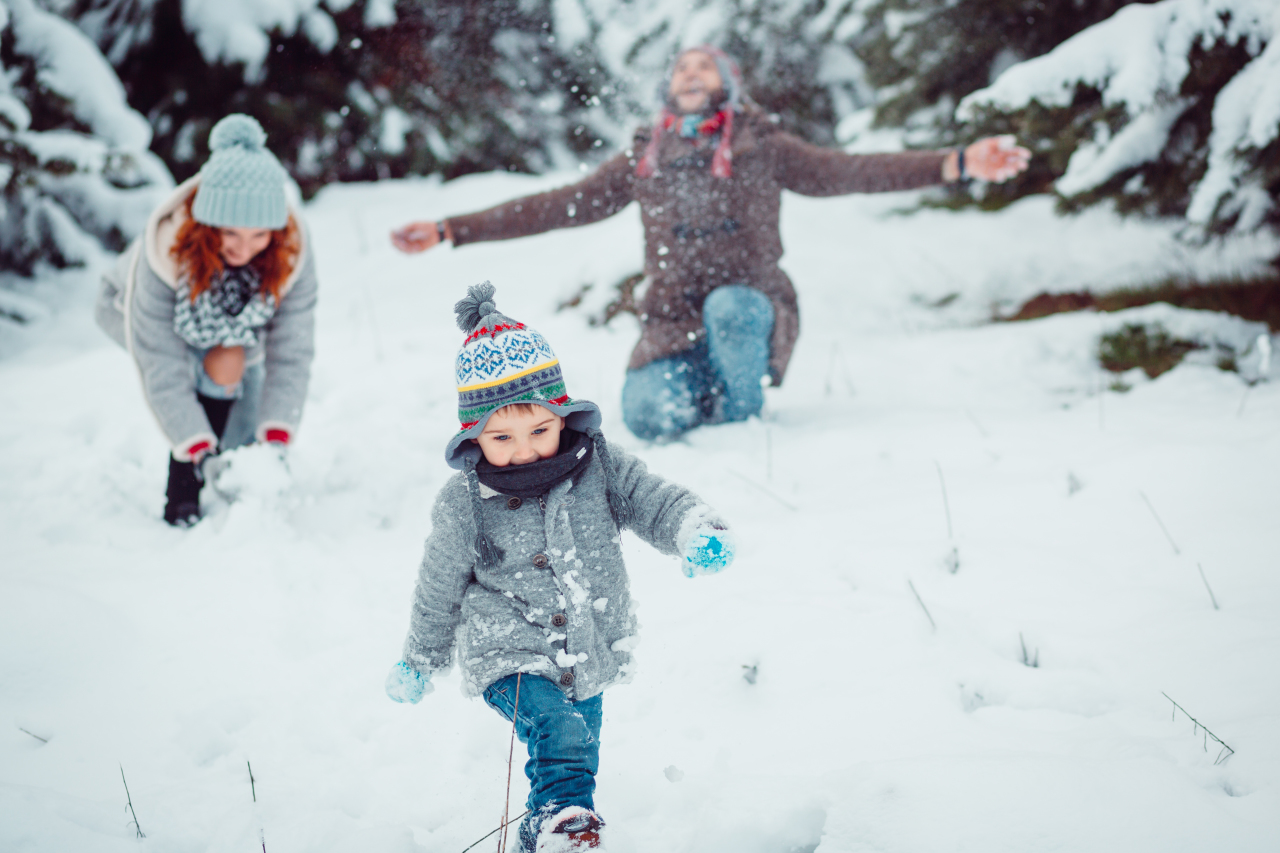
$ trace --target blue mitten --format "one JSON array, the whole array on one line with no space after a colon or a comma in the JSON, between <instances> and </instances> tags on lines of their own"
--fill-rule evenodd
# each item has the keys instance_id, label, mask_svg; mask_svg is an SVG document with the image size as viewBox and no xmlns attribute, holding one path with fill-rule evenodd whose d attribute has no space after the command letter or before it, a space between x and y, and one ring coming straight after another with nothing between
<instances>
[{"instance_id":1,"label":"blue mitten","mask_svg":"<svg viewBox=\"0 0 1280 853\"><path fill-rule=\"evenodd\" d=\"M734 550L732 538L726 530L709 527L702 527L695 530L685 551L682 567L686 577L714 574L724 570L733 562Z\"/></svg>"},{"instance_id":2,"label":"blue mitten","mask_svg":"<svg viewBox=\"0 0 1280 853\"><path fill-rule=\"evenodd\" d=\"M418 703L426 694L433 691L434 687L428 679L412 668L403 660L393 666L386 679L385 688L388 695L392 700L401 703L408 702L414 704Z\"/></svg>"}]
</instances>

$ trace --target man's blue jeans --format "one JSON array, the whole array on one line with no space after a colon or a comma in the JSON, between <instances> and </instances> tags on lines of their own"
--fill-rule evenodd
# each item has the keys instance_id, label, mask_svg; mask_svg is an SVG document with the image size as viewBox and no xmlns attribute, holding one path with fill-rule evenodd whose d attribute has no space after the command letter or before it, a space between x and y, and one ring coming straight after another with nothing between
<instances>
[{"instance_id":1,"label":"man's blue jeans","mask_svg":"<svg viewBox=\"0 0 1280 853\"><path fill-rule=\"evenodd\" d=\"M622 396L623 420L637 437L648 439L672 438L701 424L741 421L759 412L763 405L762 379L768 374L771 338L774 324L774 310L768 298L760 291L741 285L717 287L705 300L702 313L707 333L706 342L668 358L658 360L627 373Z\"/></svg>"},{"instance_id":2,"label":"man's blue jeans","mask_svg":"<svg viewBox=\"0 0 1280 853\"><path fill-rule=\"evenodd\" d=\"M529 757L524 769L531 785L527 803L530 813L520 827L522 841L530 851L542 820L564 807L574 805L594 810L593 795L599 763L599 742L602 719L602 693L581 702L570 699L551 681L538 675L520 675L519 706L516 710L517 676L511 675L499 680L484 691L483 699L507 720L515 716L516 736L528 747Z\"/></svg>"}]
</instances>

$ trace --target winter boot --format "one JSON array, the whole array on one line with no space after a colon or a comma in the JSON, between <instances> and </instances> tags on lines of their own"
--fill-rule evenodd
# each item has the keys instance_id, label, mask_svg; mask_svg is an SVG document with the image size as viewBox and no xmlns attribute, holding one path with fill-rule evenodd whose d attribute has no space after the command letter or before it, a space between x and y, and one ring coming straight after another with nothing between
<instances>
[{"instance_id":1,"label":"winter boot","mask_svg":"<svg viewBox=\"0 0 1280 853\"><path fill-rule=\"evenodd\" d=\"M601 845L600 832L604 823L595 812L580 806L570 806L560 810L542 822L537 833L535 853L578 853L589 850L604 851Z\"/></svg>"},{"instance_id":2,"label":"winter boot","mask_svg":"<svg viewBox=\"0 0 1280 853\"><path fill-rule=\"evenodd\" d=\"M199 493L202 484L196 464L192 462L181 462L170 456L168 484L166 491L167 502L164 512L164 520L171 525L179 527L190 527L200 519Z\"/></svg>"}]
</instances>

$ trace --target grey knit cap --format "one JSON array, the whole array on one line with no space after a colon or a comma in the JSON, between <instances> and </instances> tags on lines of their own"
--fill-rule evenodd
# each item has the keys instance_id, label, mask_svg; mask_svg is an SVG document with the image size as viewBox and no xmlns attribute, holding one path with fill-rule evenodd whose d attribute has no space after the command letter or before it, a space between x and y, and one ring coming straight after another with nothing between
<instances>
[{"instance_id":1,"label":"grey knit cap","mask_svg":"<svg viewBox=\"0 0 1280 853\"><path fill-rule=\"evenodd\" d=\"M211 131L209 138L211 156L200 171L200 181L193 207L193 216L198 222L215 227L281 229L288 223L288 209L285 190L288 175L275 156L265 147L266 133L255 119L245 114L231 114L220 120Z\"/></svg>"}]
</instances>

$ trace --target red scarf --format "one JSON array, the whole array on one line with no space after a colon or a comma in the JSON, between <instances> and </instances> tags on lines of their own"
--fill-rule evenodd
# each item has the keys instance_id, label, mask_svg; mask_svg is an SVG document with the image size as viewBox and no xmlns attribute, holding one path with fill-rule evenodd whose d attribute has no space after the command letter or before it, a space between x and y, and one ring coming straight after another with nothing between
<instances>
[{"instance_id":1,"label":"red scarf","mask_svg":"<svg viewBox=\"0 0 1280 853\"><path fill-rule=\"evenodd\" d=\"M732 176L732 153L731 148L733 129L734 113L730 110L720 110L713 116L703 121L698 127L699 135L707 136L720 132L720 140L716 147L712 160L711 173L716 178L728 178ZM678 123L679 117L668 108L664 108L653 130L645 152L636 167L636 175L641 178L649 178L655 175L658 169L658 148L661 136L670 131Z\"/></svg>"}]
</instances>

